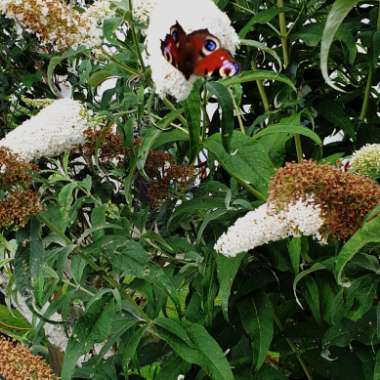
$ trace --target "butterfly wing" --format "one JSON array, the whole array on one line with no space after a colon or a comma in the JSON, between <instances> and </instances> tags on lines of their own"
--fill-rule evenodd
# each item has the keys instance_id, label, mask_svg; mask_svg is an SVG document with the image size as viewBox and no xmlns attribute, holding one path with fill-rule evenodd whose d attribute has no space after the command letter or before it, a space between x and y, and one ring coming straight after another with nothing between
<instances>
[{"instance_id":1,"label":"butterfly wing","mask_svg":"<svg viewBox=\"0 0 380 380\"><path fill-rule=\"evenodd\" d=\"M164 56L170 63L183 73L187 80L194 74L199 76L208 75L214 75L223 77L235 75L239 71L239 67L228 50L221 48L221 44L218 38L210 33L207 29L198 30L187 35L178 22L171 28L171 31L161 43L161 49Z\"/></svg>"},{"instance_id":2,"label":"butterfly wing","mask_svg":"<svg viewBox=\"0 0 380 380\"><path fill-rule=\"evenodd\" d=\"M161 40L161 50L163 55L167 61L177 68L178 68L180 59L180 55L181 45L185 44L186 38L186 34L183 29L178 22L170 28L170 34L166 34L165 40Z\"/></svg>"},{"instance_id":3,"label":"butterfly wing","mask_svg":"<svg viewBox=\"0 0 380 380\"><path fill-rule=\"evenodd\" d=\"M207 76L226 77L236 75L239 71L239 66L228 51L224 49L219 49L214 52L210 54L199 60L196 64L194 68L194 74L201 76L205 75Z\"/></svg>"}]
</instances>

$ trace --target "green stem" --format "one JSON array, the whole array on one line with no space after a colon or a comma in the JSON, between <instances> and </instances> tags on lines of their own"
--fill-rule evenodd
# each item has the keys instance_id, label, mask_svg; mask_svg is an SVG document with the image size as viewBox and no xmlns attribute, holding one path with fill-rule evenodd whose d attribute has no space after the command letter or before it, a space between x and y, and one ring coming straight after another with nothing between
<instances>
[{"instance_id":1,"label":"green stem","mask_svg":"<svg viewBox=\"0 0 380 380\"><path fill-rule=\"evenodd\" d=\"M137 71L133 68L126 64L119 61L111 55L107 53L103 48L102 50L102 54L106 56L109 60L115 63L121 67L131 75L139 75L139 72Z\"/></svg>"},{"instance_id":2,"label":"green stem","mask_svg":"<svg viewBox=\"0 0 380 380\"><path fill-rule=\"evenodd\" d=\"M294 137L296 147L297 157L298 162L304 161L303 160L303 154L301 138L299 134L296 134Z\"/></svg>"},{"instance_id":3,"label":"green stem","mask_svg":"<svg viewBox=\"0 0 380 380\"><path fill-rule=\"evenodd\" d=\"M279 22L280 26L281 40L283 52L283 56L284 68L286 68L289 64L288 38L288 34L287 30L285 13L283 12L279 14ZM300 163L303 159L303 154L301 138L299 134L296 134L294 137L296 147L297 159ZM280 9L284 7L284 0L277 0L277 5Z\"/></svg>"},{"instance_id":4,"label":"green stem","mask_svg":"<svg viewBox=\"0 0 380 380\"><path fill-rule=\"evenodd\" d=\"M280 34L283 52L284 69L285 68L289 65L288 38L288 34L287 33L286 20L285 13L283 12L282 11L279 15ZM284 0L277 0L277 7L279 8L283 8L284 6Z\"/></svg>"},{"instance_id":5,"label":"green stem","mask_svg":"<svg viewBox=\"0 0 380 380\"><path fill-rule=\"evenodd\" d=\"M176 111L176 108L170 100L165 97L162 98L163 103L167 106L168 109L172 111ZM185 117L181 115L178 115L178 119L181 121L184 126L188 127L188 123Z\"/></svg>"},{"instance_id":6,"label":"green stem","mask_svg":"<svg viewBox=\"0 0 380 380\"><path fill-rule=\"evenodd\" d=\"M208 98L208 94L207 87L205 86L203 86L203 97L202 102L203 122L202 141L205 140L207 131L211 123L207 112Z\"/></svg>"},{"instance_id":7,"label":"green stem","mask_svg":"<svg viewBox=\"0 0 380 380\"><path fill-rule=\"evenodd\" d=\"M370 94L371 87L373 79L373 66L371 58L370 57L369 64L369 68L367 80L364 95L361 111L359 118L360 125L362 123L363 123L366 117L368 109ZM380 6L379 4L378 10L377 27L377 31L380 31Z\"/></svg>"},{"instance_id":8,"label":"green stem","mask_svg":"<svg viewBox=\"0 0 380 380\"><path fill-rule=\"evenodd\" d=\"M243 121L241 115L241 111L236 102L235 98L230 89L228 90L230 93L231 97L235 111L237 116L239 127L243 135L246 135L246 133Z\"/></svg>"},{"instance_id":9,"label":"green stem","mask_svg":"<svg viewBox=\"0 0 380 380\"><path fill-rule=\"evenodd\" d=\"M243 188L244 188L251 194L258 199L264 201L266 200L266 197L260 192L252 186L248 184L242 180L236 177L234 177Z\"/></svg>"},{"instance_id":10,"label":"green stem","mask_svg":"<svg viewBox=\"0 0 380 380\"><path fill-rule=\"evenodd\" d=\"M309 380L313 380L313 378L308 368L302 358L299 350L296 346L290 339L285 337L285 339L287 343L292 351L296 356L298 361L304 372L307 379ZM281 332L285 331L284 330L284 327L282 325L281 321L280 321L275 313L273 313L273 317L274 321Z\"/></svg>"},{"instance_id":11,"label":"green stem","mask_svg":"<svg viewBox=\"0 0 380 380\"><path fill-rule=\"evenodd\" d=\"M141 52L140 48L139 43L134 25L133 14L133 7L132 0L129 0L130 21L130 27L133 41L136 48L137 53L140 64L143 70L144 72L145 70L145 66L143 58Z\"/></svg>"},{"instance_id":12,"label":"green stem","mask_svg":"<svg viewBox=\"0 0 380 380\"><path fill-rule=\"evenodd\" d=\"M256 80L256 82L259 92L261 98L263 103L263 105L265 112L269 112L270 110L270 106L266 91L262 81L260 80ZM257 70L257 66L255 61L253 58L251 65L251 67L253 71Z\"/></svg>"},{"instance_id":13,"label":"green stem","mask_svg":"<svg viewBox=\"0 0 380 380\"><path fill-rule=\"evenodd\" d=\"M359 118L360 123L363 123L366 117L368 109L370 94L371 87L373 78L373 66L371 60L369 63L369 70L364 95L363 102L360 115Z\"/></svg>"}]
</instances>

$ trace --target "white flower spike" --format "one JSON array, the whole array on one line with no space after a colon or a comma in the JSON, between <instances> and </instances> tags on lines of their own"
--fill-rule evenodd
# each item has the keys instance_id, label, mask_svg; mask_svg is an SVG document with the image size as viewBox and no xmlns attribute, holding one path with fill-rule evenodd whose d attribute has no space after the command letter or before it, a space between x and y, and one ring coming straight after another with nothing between
<instances>
[{"instance_id":1,"label":"white flower spike","mask_svg":"<svg viewBox=\"0 0 380 380\"><path fill-rule=\"evenodd\" d=\"M320 230L323 224L323 219L321 215L321 209L319 205L315 203L312 197L306 200L300 200L288 205L287 209L280 211L276 209L273 205L266 203L237 220L218 240L214 247L216 251L228 257L236 257L239 253L246 252L259 246L272 242L278 241L290 236L298 236L302 234L305 236L311 236L322 244L326 243L320 234Z\"/></svg>"},{"instance_id":2,"label":"white flower spike","mask_svg":"<svg viewBox=\"0 0 380 380\"><path fill-rule=\"evenodd\" d=\"M83 132L90 126L87 117L85 109L80 102L65 98L56 100L37 114L6 135L0 142L0 146L6 147L14 153L19 154L24 160L31 161L43 157L55 156L78 145L83 143L85 139Z\"/></svg>"},{"instance_id":3,"label":"white flower spike","mask_svg":"<svg viewBox=\"0 0 380 380\"><path fill-rule=\"evenodd\" d=\"M152 72L152 78L155 84L156 90L160 96L171 95L175 97L178 101L184 100L190 93L197 77L193 75L187 81L182 73L167 61L164 57L161 50L161 42L169 32L171 27L178 22L187 34L197 30L206 29L220 40L221 46L234 55L240 39L231 24L231 22L227 15L218 8L212 0L156 0L156 5L150 14L150 22L147 32L146 44L147 52L147 63L151 66Z\"/></svg>"}]
</instances>

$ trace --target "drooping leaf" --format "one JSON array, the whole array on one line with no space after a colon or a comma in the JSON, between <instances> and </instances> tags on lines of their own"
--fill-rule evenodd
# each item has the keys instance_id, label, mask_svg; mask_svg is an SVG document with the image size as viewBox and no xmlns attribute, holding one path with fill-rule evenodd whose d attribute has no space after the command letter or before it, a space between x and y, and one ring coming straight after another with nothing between
<instances>
[{"instance_id":1,"label":"drooping leaf","mask_svg":"<svg viewBox=\"0 0 380 380\"><path fill-rule=\"evenodd\" d=\"M108 336L110 332L114 315L114 303L103 298L93 303L90 307L75 325L71 338L69 340L65 354L61 376L62 380L71 380L76 363L80 356L88 352L94 344L103 342Z\"/></svg>"},{"instance_id":2,"label":"drooping leaf","mask_svg":"<svg viewBox=\"0 0 380 380\"><path fill-rule=\"evenodd\" d=\"M216 97L220 106L222 110L221 126L221 130L222 142L225 149L227 153L231 153L231 140L234 127L234 107L232 98L231 94L227 88L222 84L218 82L209 82L206 86L209 92Z\"/></svg>"},{"instance_id":3,"label":"drooping leaf","mask_svg":"<svg viewBox=\"0 0 380 380\"><path fill-rule=\"evenodd\" d=\"M274 166L270 159L266 150L259 141L255 141L251 138L243 134L239 131L234 131L231 143L231 154L227 154L222 144L219 134L215 134L206 140L205 145L208 150L213 154L228 173L233 177L245 183L251 184L260 191L265 194L267 191L268 182L274 171Z\"/></svg>"},{"instance_id":4,"label":"drooping leaf","mask_svg":"<svg viewBox=\"0 0 380 380\"><path fill-rule=\"evenodd\" d=\"M376 217L376 218L364 224L346 243L340 251L337 258L336 267L335 271L337 280L340 285L349 285L349 281L343 277L343 273L346 266L355 255L365 246L370 243L380 243L380 217Z\"/></svg>"},{"instance_id":5,"label":"drooping leaf","mask_svg":"<svg viewBox=\"0 0 380 380\"><path fill-rule=\"evenodd\" d=\"M239 314L245 331L250 336L253 353L253 362L254 360L256 370L260 369L266 358L272 342L274 330L273 323L273 311L271 302L269 296L264 293L260 293L249 299L245 300L238 305Z\"/></svg>"},{"instance_id":6,"label":"drooping leaf","mask_svg":"<svg viewBox=\"0 0 380 380\"><path fill-rule=\"evenodd\" d=\"M178 321L161 318L156 321L159 336L168 343L168 344L182 359L191 364L195 364L199 366L214 380L235 380L229 364L223 353L223 351L215 340L207 331L204 327L198 324L182 321Z\"/></svg>"},{"instance_id":7,"label":"drooping leaf","mask_svg":"<svg viewBox=\"0 0 380 380\"><path fill-rule=\"evenodd\" d=\"M321 47L321 68L322 74L326 82L332 87L338 90L340 90L337 86L336 87L331 79L330 79L328 71L328 61L330 48L334 40L335 35L338 29L346 17L354 6L359 3L360 0L336 0L333 5L329 13L325 26L323 33Z\"/></svg>"},{"instance_id":8,"label":"drooping leaf","mask_svg":"<svg viewBox=\"0 0 380 380\"><path fill-rule=\"evenodd\" d=\"M189 122L190 153L190 162L194 161L200 149L201 139L201 90L200 92L201 83L197 82L194 86L192 91L184 103L186 115Z\"/></svg>"},{"instance_id":9,"label":"drooping leaf","mask_svg":"<svg viewBox=\"0 0 380 380\"><path fill-rule=\"evenodd\" d=\"M223 80L222 83L226 86L230 86L249 82L253 82L259 80L278 81L286 84L290 87L295 91L295 87L292 81L287 77L285 75L276 73L272 71L260 70L253 71L245 71L233 77L228 78Z\"/></svg>"},{"instance_id":10,"label":"drooping leaf","mask_svg":"<svg viewBox=\"0 0 380 380\"><path fill-rule=\"evenodd\" d=\"M239 255L234 258L228 258L220 254L219 253L216 257L218 279L220 287L219 290L219 296L221 300L223 313L226 320L229 321L228 312L228 305L232 286L240 266L245 256L246 255Z\"/></svg>"}]
</instances>

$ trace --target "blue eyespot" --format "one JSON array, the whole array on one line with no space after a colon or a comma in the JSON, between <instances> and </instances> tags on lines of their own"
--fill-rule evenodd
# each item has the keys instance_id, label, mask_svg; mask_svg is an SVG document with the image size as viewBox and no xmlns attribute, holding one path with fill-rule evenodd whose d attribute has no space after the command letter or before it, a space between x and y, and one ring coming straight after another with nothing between
<instances>
[{"instance_id":1,"label":"blue eyespot","mask_svg":"<svg viewBox=\"0 0 380 380\"><path fill-rule=\"evenodd\" d=\"M206 39L204 46L207 51L211 52L215 50L216 50L217 46L216 42L210 39L208 39L207 41Z\"/></svg>"},{"instance_id":2,"label":"blue eyespot","mask_svg":"<svg viewBox=\"0 0 380 380\"><path fill-rule=\"evenodd\" d=\"M172 33L172 36L175 42L179 41L178 40L178 33L175 29Z\"/></svg>"}]
</instances>

